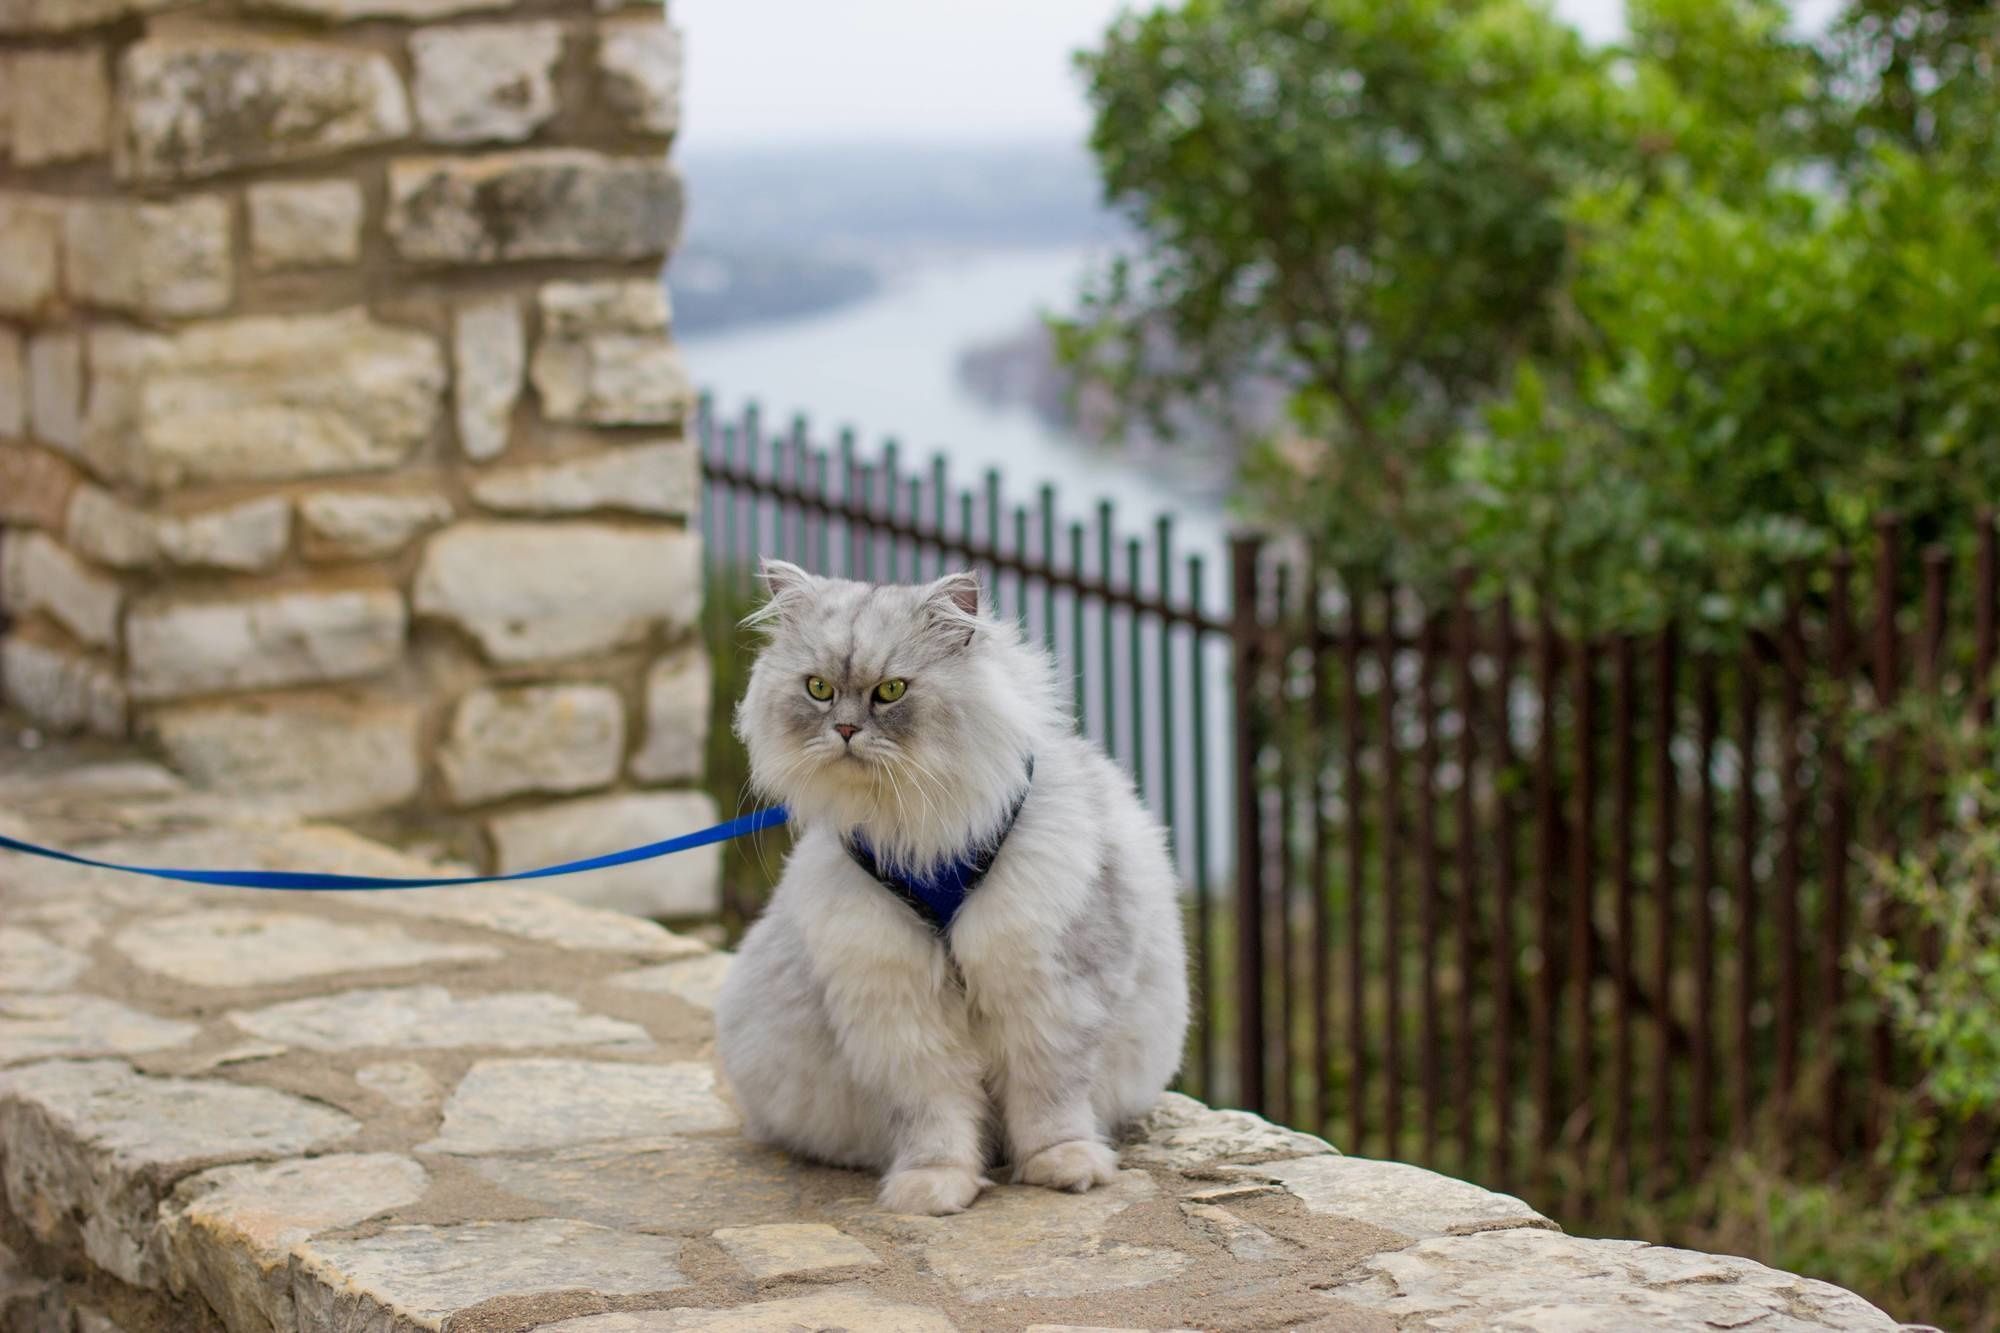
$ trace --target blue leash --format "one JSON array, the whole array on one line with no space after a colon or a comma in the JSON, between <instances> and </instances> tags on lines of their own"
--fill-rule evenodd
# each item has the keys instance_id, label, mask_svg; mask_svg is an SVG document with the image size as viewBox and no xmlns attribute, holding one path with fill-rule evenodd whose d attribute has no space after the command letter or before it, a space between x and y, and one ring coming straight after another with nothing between
<instances>
[{"instance_id":1,"label":"blue leash","mask_svg":"<svg viewBox=\"0 0 2000 1333\"><path fill-rule=\"evenodd\" d=\"M631 864L745 836L785 823L789 817L784 807L776 806L684 835L620 851L541 868L489 876L422 878L400 878L285 871L193 870L121 864L96 860L0 835L0 849L85 867L201 885L264 890L362 891L477 885L542 879Z\"/></svg>"}]
</instances>

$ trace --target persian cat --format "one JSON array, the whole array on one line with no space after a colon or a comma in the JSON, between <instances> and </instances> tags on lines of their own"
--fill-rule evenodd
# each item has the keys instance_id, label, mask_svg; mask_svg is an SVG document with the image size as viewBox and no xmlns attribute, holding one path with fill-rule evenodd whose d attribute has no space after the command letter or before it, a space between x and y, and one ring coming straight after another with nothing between
<instances>
[{"instance_id":1,"label":"persian cat","mask_svg":"<svg viewBox=\"0 0 2000 1333\"><path fill-rule=\"evenodd\" d=\"M964 1210L1005 1162L1018 1182L1080 1192L1114 1179L1116 1130L1152 1107L1178 1067L1189 1009L1177 884L1160 824L1143 808L1126 776L1072 725L1048 655L1024 642L1017 626L981 613L977 577L956 573L925 586L875 586L816 577L786 562L763 563L768 599L748 620L766 636L735 718L756 787L789 806L797 839L768 907L747 933L716 1005L719 1055L752 1137L824 1162L881 1172L880 1205L894 1212L939 1215Z\"/></svg>"}]
</instances>

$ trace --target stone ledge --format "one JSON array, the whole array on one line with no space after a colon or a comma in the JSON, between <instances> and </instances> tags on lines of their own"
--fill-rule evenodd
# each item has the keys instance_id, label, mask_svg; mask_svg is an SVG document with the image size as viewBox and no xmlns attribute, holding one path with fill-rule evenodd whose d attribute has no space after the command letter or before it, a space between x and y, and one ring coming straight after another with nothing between
<instances>
[{"instance_id":1,"label":"stone ledge","mask_svg":"<svg viewBox=\"0 0 2000 1333\"><path fill-rule=\"evenodd\" d=\"M21 1257L0 1249L0 1319L115 1330L98 1308L134 1313L134 1327L211 1327L260 1333L463 1328L608 1333L684 1330L1320 1327L1345 1328L1896 1329L1895 1321L1847 1291L1742 1261L1624 1241L1571 1238L1518 1200L1409 1166L1343 1157L1322 1140L1170 1093L1128 1139L1118 1180L1081 1197L1001 1185L953 1219L884 1215L868 1176L801 1163L745 1141L712 1066L709 1003L729 958L645 922L506 887L373 895L255 894L197 890L8 859L0 862L0 1233L27 1241ZM0 753L0 829L134 859L305 866L380 874L410 869L409 859L356 838L200 798L148 766Z\"/></svg>"}]
</instances>

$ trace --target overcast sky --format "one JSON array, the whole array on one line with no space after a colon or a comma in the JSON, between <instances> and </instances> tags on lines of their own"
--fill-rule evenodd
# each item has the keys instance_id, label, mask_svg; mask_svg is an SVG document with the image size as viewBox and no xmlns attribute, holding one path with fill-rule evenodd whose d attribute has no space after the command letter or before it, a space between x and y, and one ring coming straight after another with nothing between
<instances>
[{"instance_id":1,"label":"overcast sky","mask_svg":"<svg viewBox=\"0 0 2000 1333\"><path fill-rule=\"evenodd\" d=\"M671 14L688 38L684 146L696 150L762 144L885 139L970 140L1081 138L1087 113L1068 53L1094 43L1126 0L670 0ZM1623 0L1556 0L1556 9L1596 39L1612 37L1621 29ZM1796 9L1822 14L1834 0L1800 0Z\"/></svg>"}]
</instances>

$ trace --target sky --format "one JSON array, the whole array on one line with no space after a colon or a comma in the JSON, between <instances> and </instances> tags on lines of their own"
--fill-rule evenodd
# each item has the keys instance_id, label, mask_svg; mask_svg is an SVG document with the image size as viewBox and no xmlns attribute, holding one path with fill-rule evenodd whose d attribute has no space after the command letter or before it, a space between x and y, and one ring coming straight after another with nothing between
<instances>
[{"instance_id":1,"label":"sky","mask_svg":"<svg viewBox=\"0 0 2000 1333\"><path fill-rule=\"evenodd\" d=\"M1086 107L1068 53L1094 43L1125 0L670 0L670 12L687 39L683 147L695 151L771 145L883 140L970 141L1081 139L1087 125ZM1623 0L1555 0L1556 9L1593 39L1606 40L1622 31ZM1832 0L1798 0L1795 9L1807 23L1825 12Z\"/></svg>"}]
</instances>

